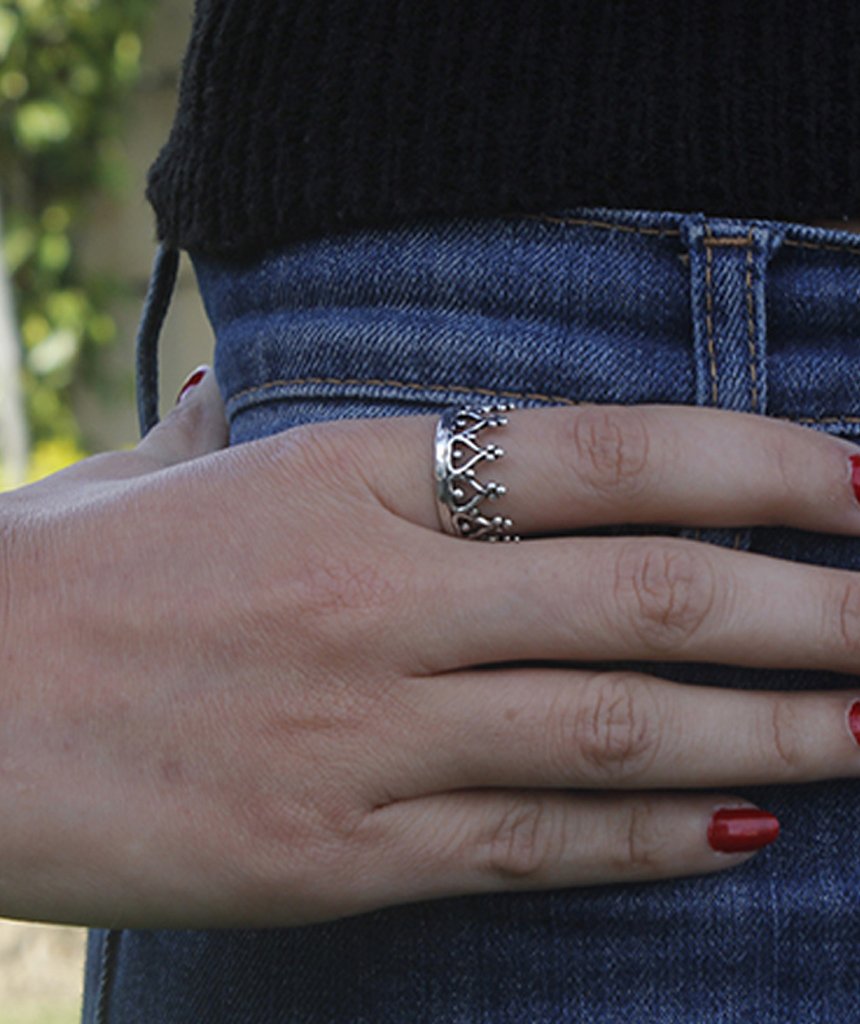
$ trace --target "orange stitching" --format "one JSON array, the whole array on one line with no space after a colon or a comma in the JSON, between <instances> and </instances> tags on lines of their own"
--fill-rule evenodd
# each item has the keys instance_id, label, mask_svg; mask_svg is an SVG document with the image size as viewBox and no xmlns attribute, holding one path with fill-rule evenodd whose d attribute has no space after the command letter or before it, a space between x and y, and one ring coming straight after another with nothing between
<instances>
[{"instance_id":1,"label":"orange stitching","mask_svg":"<svg viewBox=\"0 0 860 1024\"><path fill-rule=\"evenodd\" d=\"M311 377L304 378L281 379L248 388L238 392L229 399L232 402L251 394L277 387L292 386L307 384L328 384L339 385L346 384L383 386L414 390L422 390L456 392L467 394L476 394L563 403L569 405L578 405L583 403L564 396L502 390L495 390L479 387L470 387L459 385L426 384L418 382L404 382L386 379L361 378Z\"/></svg>"},{"instance_id":2,"label":"orange stitching","mask_svg":"<svg viewBox=\"0 0 860 1024\"><path fill-rule=\"evenodd\" d=\"M849 415L840 415L838 416L816 417L798 417L793 419L790 417L774 417L800 423L838 423L842 422L855 423L860 423L860 417Z\"/></svg>"},{"instance_id":3,"label":"orange stitching","mask_svg":"<svg viewBox=\"0 0 860 1024\"><path fill-rule=\"evenodd\" d=\"M265 384L244 389L229 398L230 403L247 395L279 386L293 386L318 383L333 384L382 385L414 390L419 389L482 394L550 401L568 405L591 404L584 400L573 400L565 396L511 391L495 391L483 388L472 388L459 385L433 385L366 378L307 377L277 380ZM769 415L769 418L794 423L860 423L860 416L848 415L835 415L820 417L788 417ZM688 407L685 403L676 404Z\"/></svg>"},{"instance_id":4,"label":"orange stitching","mask_svg":"<svg viewBox=\"0 0 860 1024\"><path fill-rule=\"evenodd\" d=\"M712 406L718 407L718 376L715 353L713 286L713 260L712 247L717 246L752 246L752 226L745 237L730 236L726 237L713 237L711 226L706 222L704 243L706 256L706 321L708 348L712 386ZM740 547L743 530L737 530L734 535L733 545L736 550ZM749 297L751 248L748 248L748 262L746 282ZM754 408L756 404L756 392L753 384L752 396ZM753 381L755 377L754 364L750 363ZM750 350L754 357L754 345L750 341ZM695 539L700 539L700 531L697 527Z\"/></svg>"},{"instance_id":5,"label":"orange stitching","mask_svg":"<svg viewBox=\"0 0 860 1024\"><path fill-rule=\"evenodd\" d=\"M614 224L610 222L605 222L576 218L568 218L556 217L545 214L527 214L511 214L506 216L515 219L534 219L551 223L578 226L592 227L629 233L637 233L659 237L670 236L680 236L680 230L671 228L658 229L632 225Z\"/></svg>"},{"instance_id":6,"label":"orange stitching","mask_svg":"<svg viewBox=\"0 0 860 1024\"><path fill-rule=\"evenodd\" d=\"M710 236L710 226L705 228L708 233L708 237L702 241L704 245L719 246L745 246L750 244L751 227L747 236L736 236L716 237Z\"/></svg>"},{"instance_id":7,"label":"orange stitching","mask_svg":"<svg viewBox=\"0 0 860 1024\"><path fill-rule=\"evenodd\" d=\"M706 248L706 319L707 339L712 387L710 392L713 406L718 406L718 380L713 333L713 306L712 283L712 253L710 248ZM706 233L710 236L710 226L706 225Z\"/></svg>"},{"instance_id":8,"label":"orange stitching","mask_svg":"<svg viewBox=\"0 0 860 1024\"><path fill-rule=\"evenodd\" d=\"M755 360L756 353L755 346L755 329L753 300L752 269L754 264L753 255L753 229L750 225L746 239L747 249L745 281L747 308L749 364L751 383L751 408L753 412L758 412L758 403L757 380ZM735 550L740 550L743 530L738 529L735 534L734 545Z\"/></svg>"},{"instance_id":9,"label":"orange stitching","mask_svg":"<svg viewBox=\"0 0 860 1024\"><path fill-rule=\"evenodd\" d=\"M753 258L753 246L752 228L750 228L748 237L749 245L747 252L747 264L745 281L747 294L748 328L749 365L751 380L751 403L753 412L758 411L757 372L755 361L756 356L755 343L755 331L752 278Z\"/></svg>"},{"instance_id":10,"label":"orange stitching","mask_svg":"<svg viewBox=\"0 0 860 1024\"><path fill-rule=\"evenodd\" d=\"M585 219L556 217L546 214L513 213L502 215L509 219L533 219L558 224L567 224L575 226L583 226L663 237L664 236L680 236L680 230L672 228L650 228L639 226L615 224L609 222L593 221ZM818 243L785 238L781 244L803 248L840 252L860 257L860 242L856 245L849 243ZM727 241L715 241L706 244L733 244ZM735 244L744 244L739 241Z\"/></svg>"},{"instance_id":11,"label":"orange stitching","mask_svg":"<svg viewBox=\"0 0 860 1024\"><path fill-rule=\"evenodd\" d=\"M847 243L840 244L840 245L820 243L816 243L787 239L782 242L785 245L811 249L817 249L844 253L856 256L860 256L860 249L854 247Z\"/></svg>"}]
</instances>

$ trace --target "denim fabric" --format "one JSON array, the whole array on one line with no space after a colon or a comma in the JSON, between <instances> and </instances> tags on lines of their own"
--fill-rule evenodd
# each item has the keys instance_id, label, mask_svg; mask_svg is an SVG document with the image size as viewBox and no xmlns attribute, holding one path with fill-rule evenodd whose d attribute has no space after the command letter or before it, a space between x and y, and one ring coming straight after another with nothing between
<instances>
[{"instance_id":1,"label":"denim fabric","mask_svg":"<svg viewBox=\"0 0 860 1024\"><path fill-rule=\"evenodd\" d=\"M599 402L714 406L787 419L846 438L860 435L860 236L790 223L665 212L576 209L492 218L429 219L294 244L249 267L195 260L200 287L217 336L215 363L236 445L304 423L335 418L437 413L450 404L501 395L522 406ZM395 907L337 921L290 930L90 932L84 1019L87 1024L545 1024L558 1022L658 1024L841 1024L858 1019L860 914L860 795L855 781L844 779L803 785L730 788L780 817L779 840L742 866L721 873L650 883L460 897ZM620 526L580 533L665 533L811 563L860 569L860 540L780 528L682 529ZM798 690L857 687L847 675L709 665L618 662L667 678L724 687Z\"/></svg>"}]
</instances>

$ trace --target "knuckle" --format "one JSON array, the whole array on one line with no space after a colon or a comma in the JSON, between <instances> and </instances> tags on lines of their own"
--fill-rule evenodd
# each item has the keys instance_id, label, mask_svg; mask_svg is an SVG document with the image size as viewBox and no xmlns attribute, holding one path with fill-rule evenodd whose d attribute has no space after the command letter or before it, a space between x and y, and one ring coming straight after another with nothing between
<instances>
[{"instance_id":1,"label":"knuckle","mask_svg":"<svg viewBox=\"0 0 860 1024\"><path fill-rule=\"evenodd\" d=\"M561 418L562 448L577 478L586 486L599 494L629 494L637 492L644 485L649 461L650 440L644 417L635 407L594 405L577 408Z\"/></svg>"},{"instance_id":2,"label":"knuckle","mask_svg":"<svg viewBox=\"0 0 860 1024\"><path fill-rule=\"evenodd\" d=\"M364 801L357 797L345 800L341 794L340 799L332 799L324 810L324 830L338 848L357 852L362 849L373 849L381 843L388 833L380 815L375 815L364 806ZM347 793L351 796L350 788L346 787Z\"/></svg>"},{"instance_id":3,"label":"knuckle","mask_svg":"<svg viewBox=\"0 0 860 1024\"><path fill-rule=\"evenodd\" d=\"M272 442L262 455L280 467L272 486L280 492L285 471L293 493L301 491L301 497L288 505L295 525L294 540L285 537L283 550L289 552L289 572L285 574L284 587L288 588L291 611L314 633L316 626L331 633L326 623L334 621L336 630L348 630L351 623L374 635L384 628L392 631L388 613L408 603L410 608L416 602L416 555L367 529L377 523L367 519L366 490L357 465L368 453L362 452L359 425L339 421L301 425L258 443ZM278 507L282 509L285 499L281 492Z\"/></svg>"},{"instance_id":4,"label":"knuckle","mask_svg":"<svg viewBox=\"0 0 860 1024\"><path fill-rule=\"evenodd\" d=\"M235 886L235 896L248 913L260 920L270 919L273 906L282 904L285 891L291 892L291 911L304 921L309 915L325 915L330 905L333 916L344 904L344 893L355 889L356 880L369 861L373 843L379 840L379 831L367 827L365 812L316 782L306 798L294 792L287 800L247 781L241 787L226 785L224 791L234 790L224 805L231 824L225 844L228 863L242 863L242 872L231 873L230 884ZM223 851L214 869L222 868L225 855Z\"/></svg>"},{"instance_id":5,"label":"knuckle","mask_svg":"<svg viewBox=\"0 0 860 1024\"><path fill-rule=\"evenodd\" d=\"M646 798L638 798L620 817L618 833L615 843L616 853L613 866L623 874L646 875L655 872L666 858L668 840L662 827L654 802Z\"/></svg>"},{"instance_id":6,"label":"knuckle","mask_svg":"<svg viewBox=\"0 0 860 1024\"><path fill-rule=\"evenodd\" d=\"M786 509L798 506L798 496L809 493L808 469L810 457L820 465L822 483L818 484L815 491L817 508L842 510L846 499L845 476L845 451L841 444L834 446L832 439L800 424L757 417L755 426L758 436L754 442L760 449L765 462L773 476L773 481L762 496L768 504L763 511L770 516L767 521L778 525L785 522Z\"/></svg>"},{"instance_id":7,"label":"knuckle","mask_svg":"<svg viewBox=\"0 0 860 1024\"><path fill-rule=\"evenodd\" d=\"M269 573L269 567L241 585L242 631L238 641L233 630L216 636L214 643L224 642L218 653L233 665L252 649L266 651L266 662L275 672L278 665L290 667L283 676L280 692L287 688L300 703L281 707L272 720L286 726L295 714L296 721L359 729L384 712L384 721L392 721L395 710L401 722L396 689L401 672L393 663L397 633L406 616L403 606L411 599L409 581L399 579L388 560L374 564L371 551L361 554L353 550L320 552L305 536L301 548L283 561L284 571Z\"/></svg>"},{"instance_id":8,"label":"knuckle","mask_svg":"<svg viewBox=\"0 0 860 1024\"><path fill-rule=\"evenodd\" d=\"M309 558L302 567L297 567L294 582L296 589L295 600L303 615L315 621L334 617L340 619L346 616L364 619L369 616L376 617L383 611L397 604L402 595L402 588L384 564L373 558L346 553L334 557L320 553L317 557Z\"/></svg>"},{"instance_id":9,"label":"knuckle","mask_svg":"<svg viewBox=\"0 0 860 1024\"><path fill-rule=\"evenodd\" d=\"M803 724L798 715L796 706L788 699L782 697L773 700L769 711L762 716L761 723L762 740L761 749L772 751L779 768L787 770L791 778L802 773L804 764Z\"/></svg>"},{"instance_id":10,"label":"knuckle","mask_svg":"<svg viewBox=\"0 0 860 1024\"><path fill-rule=\"evenodd\" d=\"M755 417L755 439L750 438L760 451L767 473L768 485L762 490L760 522L764 525L783 525L786 521L787 510L799 508L810 493L809 466L812 459L816 467L815 506L822 517L832 516L842 519L847 503L853 503L853 496L846 486L847 455L853 447L813 428L786 420Z\"/></svg>"},{"instance_id":11,"label":"knuckle","mask_svg":"<svg viewBox=\"0 0 860 1024\"><path fill-rule=\"evenodd\" d=\"M572 718L572 736L565 738L565 749L572 750L580 768L590 778L599 782L607 779L628 781L644 775L656 760L661 744L660 711L652 683L644 676L631 673L600 673L586 685L581 702Z\"/></svg>"},{"instance_id":12,"label":"knuckle","mask_svg":"<svg viewBox=\"0 0 860 1024\"><path fill-rule=\"evenodd\" d=\"M325 421L295 426L267 440L271 443L274 456L286 470L291 481L298 483L306 479L320 492L337 491L335 497L362 491L363 485L359 469L367 455L361 436L361 425L350 421Z\"/></svg>"},{"instance_id":13,"label":"knuckle","mask_svg":"<svg viewBox=\"0 0 860 1024\"><path fill-rule=\"evenodd\" d=\"M223 813L229 815L233 835L241 840L248 848L266 857L290 850L295 860L308 854L315 861L329 857L340 845L339 833L329 824L334 814L330 808L331 800L325 784L315 784L312 800L297 798L295 793L288 793L279 800L271 789L255 782L241 766L232 779L223 782L219 794Z\"/></svg>"},{"instance_id":14,"label":"knuckle","mask_svg":"<svg viewBox=\"0 0 860 1024\"><path fill-rule=\"evenodd\" d=\"M775 476L774 501L774 512L784 515L785 505L795 503L798 493L803 493L806 486L798 474L806 472L805 460L797 458L797 442L793 432L790 437L782 430L765 430L759 442L764 452L765 457Z\"/></svg>"},{"instance_id":15,"label":"knuckle","mask_svg":"<svg viewBox=\"0 0 860 1024\"><path fill-rule=\"evenodd\" d=\"M655 651L679 650L692 639L712 612L716 601L716 584L714 571L708 556L692 542L672 542L636 541L622 545L616 558L613 593L615 603L627 616L640 640Z\"/></svg>"},{"instance_id":16,"label":"knuckle","mask_svg":"<svg viewBox=\"0 0 860 1024\"><path fill-rule=\"evenodd\" d=\"M517 797L505 807L500 817L493 821L487 834L481 835L479 861L493 875L508 880L534 879L544 874L559 854L554 854L550 812L547 802L538 796L527 794Z\"/></svg>"},{"instance_id":17,"label":"knuckle","mask_svg":"<svg viewBox=\"0 0 860 1024\"><path fill-rule=\"evenodd\" d=\"M338 557L331 554L310 559L302 566L296 568L290 601L298 634L322 653L324 663L340 666L347 677L354 678L359 665L373 665L374 689L381 692L386 666L390 669L412 654L407 627L422 614L421 598L413 578L397 559L390 556L374 558L372 551L362 555L351 552Z\"/></svg>"},{"instance_id":18,"label":"knuckle","mask_svg":"<svg viewBox=\"0 0 860 1024\"><path fill-rule=\"evenodd\" d=\"M137 450L156 465L169 466L188 457L187 453L196 450L199 438L204 431L207 414L205 404L190 401L174 406L152 433L143 438L137 445Z\"/></svg>"},{"instance_id":19,"label":"knuckle","mask_svg":"<svg viewBox=\"0 0 860 1024\"><path fill-rule=\"evenodd\" d=\"M842 650L849 656L856 657L860 654L860 580L853 577L846 580L837 590L837 605L838 611L835 617L838 631L837 641Z\"/></svg>"}]
</instances>

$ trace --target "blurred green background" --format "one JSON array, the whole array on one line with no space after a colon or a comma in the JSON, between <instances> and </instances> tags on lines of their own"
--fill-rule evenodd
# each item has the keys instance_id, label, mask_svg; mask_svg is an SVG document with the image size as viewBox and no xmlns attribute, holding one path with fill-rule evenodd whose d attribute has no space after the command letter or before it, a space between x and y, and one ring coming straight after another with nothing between
<instances>
[{"instance_id":1,"label":"blurred green background","mask_svg":"<svg viewBox=\"0 0 860 1024\"><path fill-rule=\"evenodd\" d=\"M153 216L144 198L145 173L166 138L174 115L179 68L190 30L191 0L0 0L0 213L3 245L0 261L0 488L9 488L48 474L90 453L134 444L138 434L133 391L134 335L155 248ZM85 930L0 920L0 1024L72 1024L80 1018ZM211 335L186 261L162 339L162 404L172 401L188 370L211 359Z\"/></svg>"},{"instance_id":2,"label":"blurred green background","mask_svg":"<svg viewBox=\"0 0 860 1024\"><path fill-rule=\"evenodd\" d=\"M191 0L0 0L0 215L3 227L2 274L0 281L0 463L5 487L36 479L95 451L131 445L137 436L133 405L133 338L154 248L154 221L143 195L146 170L167 137L175 106L178 69L190 28ZM176 338L165 367L165 392L175 386L196 363L210 359L211 342L187 268L179 284L187 309L172 318L163 345Z\"/></svg>"}]
</instances>

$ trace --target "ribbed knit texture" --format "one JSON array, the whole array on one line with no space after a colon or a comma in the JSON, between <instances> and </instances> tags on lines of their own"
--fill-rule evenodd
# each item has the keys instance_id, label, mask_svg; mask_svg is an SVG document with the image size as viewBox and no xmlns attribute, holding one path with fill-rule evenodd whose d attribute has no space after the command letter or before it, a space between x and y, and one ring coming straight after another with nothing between
<instances>
[{"instance_id":1,"label":"ribbed knit texture","mask_svg":"<svg viewBox=\"0 0 860 1024\"><path fill-rule=\"evenodd\" d=\"M589 204L795 220L860 216L860 4L853 0L326 0L198 0L173 132L150 173L148 195L156 211L160 240L209 255L244 257L299 237L425 215L493 214Z\"/></svg>"}]
</instances>

